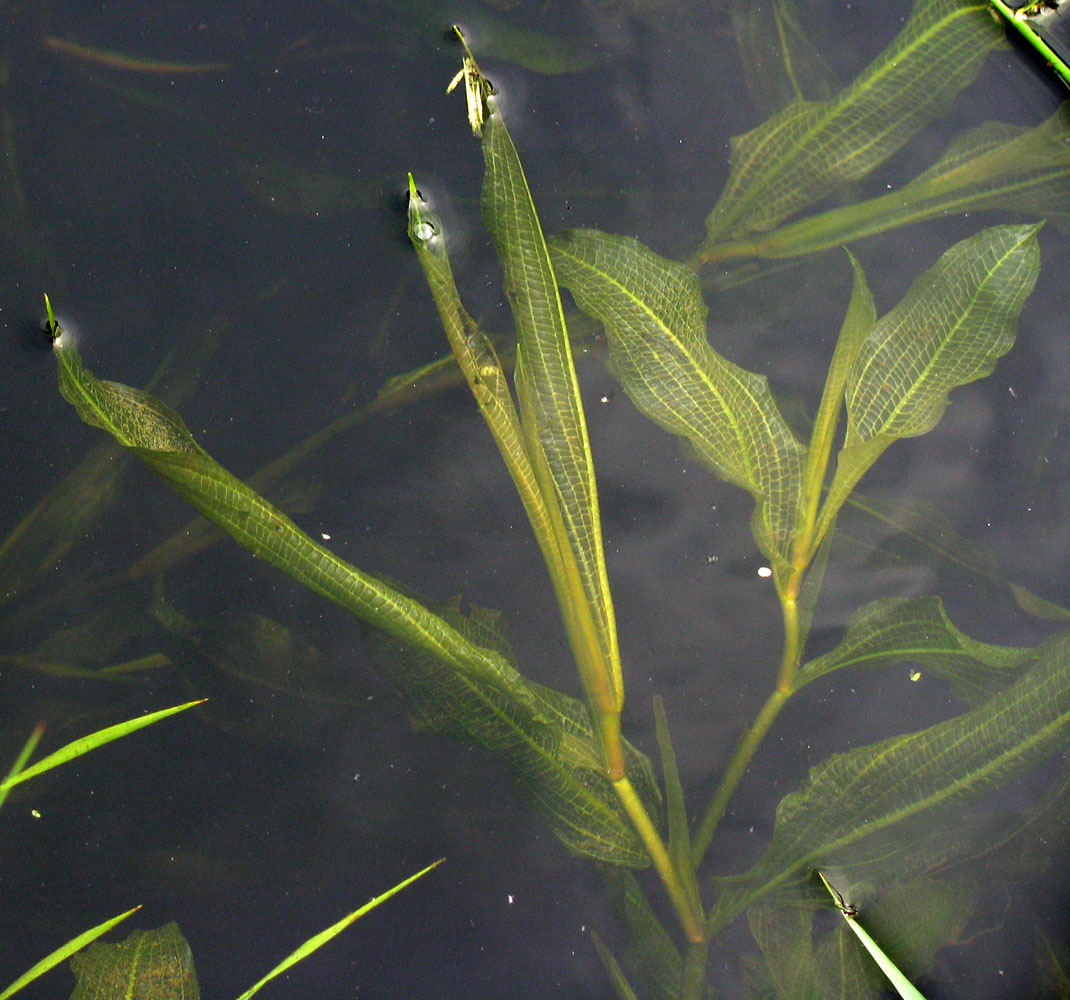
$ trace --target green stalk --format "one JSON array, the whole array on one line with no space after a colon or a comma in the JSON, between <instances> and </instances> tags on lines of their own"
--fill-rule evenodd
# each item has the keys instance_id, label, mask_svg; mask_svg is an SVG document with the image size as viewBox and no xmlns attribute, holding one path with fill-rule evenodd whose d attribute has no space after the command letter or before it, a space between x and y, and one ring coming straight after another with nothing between
<instances>
[{"instance_id":1,"label":"green stalk","mask_svg":"<svg viewBox=\"0 0 1070 1000\"><path fill-rule=\"evenodd\" d=\"M628 817L650 856L651 860L663 883L689 942L696 945L704 943L705 939L703 914L696 910L657 830L627 777L623 777L611 783Z\"/></svg>"}]
</instances>

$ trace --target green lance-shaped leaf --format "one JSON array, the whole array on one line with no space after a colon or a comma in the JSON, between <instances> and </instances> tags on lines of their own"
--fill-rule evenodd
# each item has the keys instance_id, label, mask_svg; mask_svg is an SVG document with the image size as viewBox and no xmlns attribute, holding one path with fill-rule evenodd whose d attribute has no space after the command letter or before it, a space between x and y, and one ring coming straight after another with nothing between
<instances>
[{"instance_id":1,"label":"green lance-shaped leaf","mask_svg":"<svg viewBox=\"0 0 1070 1000\"><path fill-rule=\"evenodd\" d=\"M120 997L126 1000L199 1000L200 992L191 951L177 924L173 922L154 930L132 932L128 938L118 943L97 942L70 961L78 982L70 1000L101 1000Z\"/></svg>"},{"instance_id":2,"label":"green lance-shaped leaf","mask_svg":"<svg viewBox=\"0 0 1070 1000\"><path fill-rule=\"evenodd\" d=\"M603 551L597 492L584 414L555 274L519 157L493 96L487 95L483 143L485 174L482 195L483 213L504 270L504 287L514 314L518 337L516 380L529 456L555 521L566 576L554 582L586 691L593 708L607 720L619 715L623 701L623 684L612 603ZM610 762L613 771L620 762Z\"/></svg>"},{"instance_id":3,"label":"green lance-shaped leaf","mask_svg":"<svg viewBox=\"0 0 1070 1000\"><path fill-rule=\"evenodd\" d=\"M1070 102L1064 102L1052 117L1031 129L1000 122L988 122L959 135L935 164L904 187L881 196L825 212L767 232L716 246L717 260L743 256L782 258L810 254L894 228L959 213L993 210L1017 211L1044 218L1070 216Z\"/></svg>"},{"instance_id":4,"label":"green lance-shaped leaf","mask_svg":"<svg viewBox=\"0 0 1070 1000\"><path fill-rule=\"evenodd\" d=\"M535 469L527 453L524 434L503 367L491 342L463 307L453 276L446 245L447 240L441 221L420 194L410 173L409 180L408 230L455 357L511 475L553 579L567 579L566 555L561 549L554 516L544 497Z\"/></svg>"},{"instance_id":5,"label":"green lance-shaped leaf","mask_svg":"<svg viewBox=\"0 0 1070 1000\"><path fill-rule=\"evenodd\" d=\"M505 761L523 791L562 842L574 853L636 868L648 866L651 860L623 814L609 783L605 780L600 747L587 710L579 700L531 682L528 688L538 708L534 712L477 676L450 670L436 659L373 634L370 638L378 666L403 691L416 724L423 728L467 742L477 742ZM514 659L495 611L474 607L464 615L456 602L441 610L442 617L473 643L494 650L511 664ZM626 770L651 815L657 816L659 797L648 759L624 742Z\"/></svg>"},{"instance_id":6,"label":"green lance-shaped leaf","mask_svg":"<svg viewBox=\"0 0 1070 1000\"><path fill-rule=\"evenodd\" d=\"M891 443L900 438L924 434L937 423L947 406L949 390L991 374L997 360L1013 346L1020 309L1034 286L1039 270L1038 225L991 227L951 247L931 269L916 279L899 305L879 320L863 344L848 377L845 393L848 423L844 445L838 456L836 472L820 515L818 541L824 535L856 483Z\"/></svg>"},{"instance_id":7,"label":"green lance-shaped leaf","mask_svg":"<svg viewBox=\"0 0 1070 1000\"><path fill-rule=\"evenodd\" d=\"M864 840L943 806L949 806L998 786L1066 744L1070 719L1070 640L1062 636L1038 648L1036 663L1017 682L971 711L921 731L835 755L813 768L803 786L783 799L778 808L773 838L763 858L747 873L724 881L741 886L729 889L714 910L711 922L717 928L753 901L815 865L834 864L839 855L854 849Z\"/></svg>"},{"instance_id":8,"label":"green lance-shaped leaf","mask_svg":"<svg viewBox=\"0 0 1070 1000\"><path fill-rule=\"evenodd\" d=\"M706 338L706 310L696 275L681 264L661 258L634 239L588 230L574 230L553 238L551 245L555 269L582 309L602 322L607 332L613 369L636 406L661 426L688 439L719 475L751 492L757 503L753 525L760 548L776 563L784 563L795 515L805 450L792 433L777 408L764 377L742 369L712 350Z\"/></svg>"},{"instance_id":9,"label":"green lance-shaped leaf","mask_svg":"<svg viewBox=\"0 0 1070 1000\"><path fill-rule=\"evenodd\" d=\"M805 664L796 676L794 691L825 673L842 668L911 662L947 680L963 700L976 704L1017 677L1020 668L1035 652L1027 648L998 646L972 639L956 628L949 619L938 597L881 599L866 605L853 616L843 639L835 648Z\"/></svg>"},{"instance_id":10,"label":"green lance-shaped leaf","mask_svg":"<svg viewBox=\"0 0 1070 1000\"><path fill-rule=\"evenodd\" d=\"M368 573L360 571L302 532L291 520L215 462L194 440L178 414L145 392L115 383L100 381L84 368L78 351L65 333L54 340L61 392L87 423L107 430L204 515L249 550L289 574L294 579L372 623L443 660L454 669L479 675L513 698L533 707L524 681L497 653L476 647L421 604Z\"/></svg>"},{"instance_id":11,"label":"green lance-shaped leaf","mask_svg":"<svg viewBox=\"0 0 1070 1000\"><path fill-rule=\"evenodd\" d=\"M1002 39L984 3L955 0L919 0L900 34L853 82L831 100L822 102L797 101L751 132L732 140L732 169L724 193L707 220L707 249L721 241L753 231L770 229L787 216L822 199L847 182L858 180L866 175L948 107L958 90L973 81L988 51Z\"/></svg>"}]
</instances>

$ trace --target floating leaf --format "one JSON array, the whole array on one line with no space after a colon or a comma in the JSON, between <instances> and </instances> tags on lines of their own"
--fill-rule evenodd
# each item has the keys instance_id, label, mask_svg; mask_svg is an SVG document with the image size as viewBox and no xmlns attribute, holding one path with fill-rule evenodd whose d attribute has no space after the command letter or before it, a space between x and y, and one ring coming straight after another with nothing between
<instances>
[{"instance_id":1,"label":"floating leaf","mask_svg":"<svg viewBox=\"0 0 1070 1000\"><path fill-rule=\"evenodd\" d=\"M987 53L1003 38L988 12L986 4L956 0L919 0L899 36L848 86L833 99L823 102L796 101L759 127L732 141L732 168L725 190L707 221L707 250L720 241L752 231L770 229L785 217L828 196L841 185L862 178L910 139L917 131L944 112L959 90L974 80Z\"/></svg>"},{"instance_id":2,"label":"floating leaf","mask_svg":"<svg viewBox=\"0 0 1070 1000\"><path fill-rule=\"evenodd\" d=\"M805 451L778 411L765 378L745 370L713 351L706 339L706 312L696 275L683 265L661 258L634 239L588 230L572 230L550 241L556 270L581 308L605 324L614 372L637 407L662 427L686 437L719 475L751 492L757 502L754 524L759 546L771 559L784 561L798 503L799 483Z\"/></svg>"},{"instance_id":3,"label":"floating leaf","mask_svg":"<svg viewBox=\"0 0 1070 1000\"><path fill-rule=\"evenodd\" d=\"M240 995L238 1000L248 1000L269 982L285 972L336 937L358 919L375 908L442 863L443 859L439 859L376 897L324 930L314 935L302 944L251 987Z\"/></svg>"}]
</instances>

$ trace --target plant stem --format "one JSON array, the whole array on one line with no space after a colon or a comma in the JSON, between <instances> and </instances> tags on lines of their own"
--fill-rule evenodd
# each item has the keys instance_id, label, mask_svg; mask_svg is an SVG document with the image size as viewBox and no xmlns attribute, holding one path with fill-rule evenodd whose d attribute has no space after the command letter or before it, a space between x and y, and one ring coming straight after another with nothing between
<instances>
[{"instance_id":1,"label":"plant stem","mask_svg":"<svg viewBox=\"0 0 1070 1000\"><path fill-rule=\"evenodd\" d=\"M705 941L704 918L700 903L697 911L692 904L677 871L659 834L628 778L623 777L611 783L634 829L642 841L667 892L689 942L700 945Z\"/></svg>"},{"instance_id":2,"label":"plant stem","mask_svg":"<svg viewBox=\"0 0 1070 1000\"><path fill-rule=\"evenodd\" d=\"M771 725L793 692L794 677L801 653L801 631L796 598L804 571L798 569L791 575L781 595L781 604L785 638L778 674L777 685L762 707L754 721L742 736L724 773L714 796L692 838L692 856L695 869L699 867L710 845L729 801Z\"/></svg>"},{"instance_id":3,"label":"plant stem","mask_svg":"<svg viewBox=\"0 0 1070 1000\"><path fill-rule=\"evenodd\" d=\"M763 738L790 695L777 689L772 692L755 719L741 739L726 769L716 792L692 839L692 858L696 868L700 865L711 843L720 820L730 799Z\"/></svg>"}]
</instances>

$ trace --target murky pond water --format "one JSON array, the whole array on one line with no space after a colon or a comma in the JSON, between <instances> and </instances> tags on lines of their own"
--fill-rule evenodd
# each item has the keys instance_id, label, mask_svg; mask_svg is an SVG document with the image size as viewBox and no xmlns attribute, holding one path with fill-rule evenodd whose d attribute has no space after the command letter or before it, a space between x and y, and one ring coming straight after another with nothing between
<instances>
[{"instance_id":1,"label":"murky pond water","mask_svg":"<svg viewBox=\"0 0 1070 1000\"><path fill-rule=\"evenodd\" d=\"M415 654L389 650L355 617L233 544L202 531L181 498L63 401L42 324L45 291L91 372L164 399L212 458L265 494L320 545L399 590L474 628L495 608L524 678L584 699L556 596L512 481L456 367L406 225L407 172L438 217L463 304L511 370L516 351L509 297L479 205L484 162L460 92L445 93L463 55L448 26L462 24L518 151L545 233L585 227L641 240L679 281L668 333L637 363L661 404L729 398L721 423L685 442L648 418L622 347L565 292L623 666L625 736L661 770L652 698L663 699L694 837L714 836L697 873L698 911L713 930L703 976L719 997L879 996L886 986L823 893L815 871L829 873L872 934L930 998L1034 997L1066 969L1066 776L1070 541L1065 217L1070 204L1070 130L1061 83L1021 46L1008 47L983 3L938 0L875 5L793 2L330 2L322 5L8 4L0 8L0 297L5 485L0 495L0 683L4 754L13 761L36 721L48 723L39 755L104 726L199 697L207 704L93 752L12 792L0 817L0 989L60 943L134 904L144 908L108 939L178 921L206 997L237 996L306 938L441 856L447 862L266 988L263 996L612 997L593 937L599 935L643 998L701 996L671 983L688 941L654 871L636 874L665 937L638 938L619 917L620 872L568 851L537 806L586 829L596 798L633 837L597 773L599 743L588 732L544 757L577 780L572 812L499 744L520 775L426 706L417 727L391 679ZM848 245L870 288L876 317L910 337L890 364L870 339L859 351L889 374L846 379L852 422L903 388L896 413L954 391L935 429L894 430L818 555L789 532L755 544L752 493L801 503L802 456L853 291ZM805 646L782 665L794 557L809 568L800 606L821 586ZM780 443L724 444L716 428L754 424L759 410L783 431ZM716 365L686 341L684 313L701 288ZM26 988L25 996L69 996L74 978L65 966ZM652 314L657 288L640 282L625 291ZM719 823L701 821L720 784L728 801ZM756 719L772 723L750 752L737 749Z\"/></svg>"}]
</instances>

